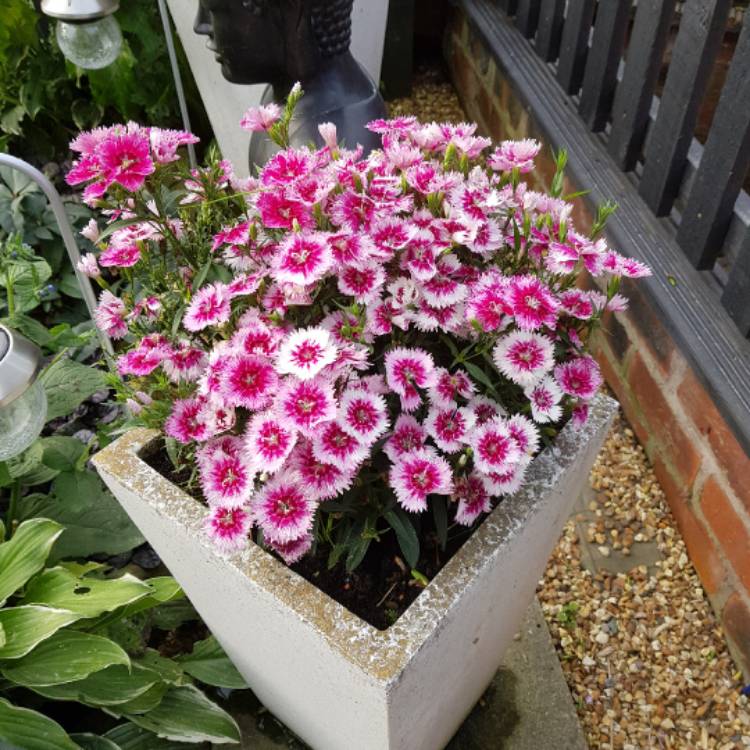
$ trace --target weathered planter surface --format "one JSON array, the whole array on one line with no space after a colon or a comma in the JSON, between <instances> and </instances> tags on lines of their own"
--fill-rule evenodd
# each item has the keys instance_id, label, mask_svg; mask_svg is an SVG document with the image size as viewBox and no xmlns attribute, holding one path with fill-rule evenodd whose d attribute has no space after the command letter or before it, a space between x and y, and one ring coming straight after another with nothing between
<instances>
[{"instance_id":1,"label":"weathered planter surface","mask_svg":"<svg viewBox=\"0 0 750 750\"><path fill-rule=\"evenodd\" d=\"M590 470L617 405L603 395L595 400L587 426L577 432L568 425L560 434L553 449L546 450L533 461L525 488L499 505L393 626L382 632L369 625L255 545L226 559L218 555L200 530L205 508L153 470L138 456L157 439L156 431L133 430L99 453L93 460L106 483L183 587L188 596L262 703L316 750L437 750L445 745L490 682L532 598L545 564Z\"/></svg>"}]
</instances>

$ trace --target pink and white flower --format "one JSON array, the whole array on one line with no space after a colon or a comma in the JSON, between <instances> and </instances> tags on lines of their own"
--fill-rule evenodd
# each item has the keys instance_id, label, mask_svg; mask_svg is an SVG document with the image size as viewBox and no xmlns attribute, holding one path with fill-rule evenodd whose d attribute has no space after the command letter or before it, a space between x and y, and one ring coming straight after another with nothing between
<instances>
[{"instance_id":1,"label":"pink and white flower","mask_svg":"<svg viewBox=\"0 0 750 750\"><path fill-rule=\"evenodd\" d=\"M126 320L126 315L127 309L125 303L108 290L104 290L100 296L98 305L96 309L94 318L97 326L105 333L113 339L119 339L124 337L128 332L128 326Z\"/></svg>"},{"instance_id":2,"label":"pink and white flower","mask_svg":"<svg viewBox=\"0 0 750 750\"><path fill-rule=\"evenodd\" d=\"M547 286L535 276L527 275L512 278L508 290L508 300L517 325L524 330L536 330L544 326L552 328L556 325L559 303Z\"/></svg>"},{"instance_id":3,"label":"pink and white flower","mask_svg":"<svg viewBox=\"0 0 750 750\"><path fill-rule=\"evenodd\" d=\"M558 422L562 416L562 410L560 403L563 394L561 389L552 377L544 376L541 380L525 389L524 393L530 402L534 421L539 423Z\"/></svg>"},{"instance_id":4,"label":"pink and white flower","mask_svg":"<svg viewBox=\"0 0 750 750\"><path fill-rule=\"evenodd\" d=\"M487 487L486 481L483 476L476 472L472 472L471 474L457 478L455 482L453 494L451 500L458 502L455 517L456 523L466 526L471 526L481 514L489 512L491 508L491 497Z\"/></svg>"},{"instance_id":5,"label":"pink and white flower","mask_svg":"<svg viewBox=\"0 0 750 750\"><path fill-rule=\"evenodd\" d=\"M369 454L369 447L343 428L342 424L337 421L332 421L324 424L312 440L312 449L314 457L321 462L333 465L343 471L355 471Z\"/></svg>"},{"instance_id":6,"label":"pink and white flower","mask_svg":"<svg viewBox=\"0 0 750 750\"><path fill-rule=\"evenodd\" d=\"M517 442L508 427L507 420L497 417L479 426L471 433L469 443L473 451L474 466L483 473L503 472L515 466L521 458L521 452Z\"/></svg>"},{"instance_id":7,"label":"pink and white flower","mask_svg":"<svg viewBox=\"0 0 750 750\"><path fill-rule=\"evenodd\" d=\"M306 380L315 376L325 367L335 361L337 354L337 349L331 340L330 332L319 327L298 329L288 334L279 347L276 362L276 371L281 374L290 374L302 380Z\"/></svg>"},{"instance_id":8,"label":"pink and white flower","mask_svg":"<svg viewBox=\"0 0 750 750\"><path fill-rule=\"evenodd\" d=\"M587 356L571 360L558 365L554 371L555 380L565 394L578 397L585 400L593 398L603 381L597 364L591 357Z\"/></svg>"},{"instance_id":9,"label":"pink and white flower","mask_svg":"<svg viewBox=\"0 0 750 750\"><path fill-rule=\"evenodd\" d=\"M322 237L312 233L305 234L295 233L288 236L279 246L279 250L274 263L274 276L277 281L303 285L309 285L319 280L330 270L333 260L329 245Z\"/></svg>"},{"instance_id":10,"label":"pink and white flower","mask_svg":"<svg viewBox=\"0 0 750 750\"><path fill-rule=\"evenodd\" d=\"M188 331L195 332L202 330L209 326L220 325L227 322L231 315L231 297L225 284L217 283L204 286L196 293L188 306L183 317L183 325Z\"/></svg>"},{"instance_id":11,"label":"pink and white flower","mask_svg":"<svg viewBox=\"0 0 750 750\"><path fill-rule=\"evenodd\" d=\"M304 489L305 494L313 499L322 501L333 498L351 487L355 472L342 470L329 463L321 461L315 457L311 441L304 441L295 448L290 459L291 467L297 474Z\"/></svg>"},{"instance_id":12,"label":"pink and white flower","mask_svg":"<svg viewBox=\"0 0 750 750\"><path fill-rule=\"evenodd\" d=\"M90 278L99 278L101 275L101 271L98 264L96 256L92 253L86 253L81 257L76 266L79 271Z\"/></svg>"},{"instance_id":13,"label":"pink and white flower","mask_svg":"<svg viewBox=\"0 0 750 750\"><path fill-rule=\"evenodd\" d=\"M422 349L398 347L391 350L385 355L385 362L386 380L390 388L401 397L402 407L407 412L413 411L421 404L421 397L416 388L426 389L432 387L437 381L437 377L432 356Z\"/></svg>"},{"instance_id":14,"label":"pink and white flower","mask_svg":"<svg viewBox=\"0 0 750 750\"><path fill-rule=\"evenodd\" d=\"M441 367L436 369L437 377L437 382L429 391L429 398L436 405L442 408L448 408L457 405L459 397L468 400L474 395L476 389L474 384L464 370L458 369L451 373L446 369Z\"/></svg>"},{"instance_id":15,"label":"pink and white flower","mask_svg":"<svg viewBox=\"0 0 750 750\"><path fill-rule=\"evenodd\" d=\"M211 508L204 522L204 528L210 539L222 553L228 553L240 550L246 546L252 523L250 515L247 510L241 507L229 507L218 505Z\"/></svg>"},{"instance_id":16,"label":"pink and white flower","mask_svg":"<svg viewBox=\"0 0 750 750\"><path fill-rule=\"evenodd\" d=\"M512 381L524 387L534 384L554 367L554 344L550 339L543 335L527 331L513 331L502 338L496 343L492 354L493 360L499 371Z\"/></svg>"},{"instance_id":17,"label":"pink and white flower","mask_svg":"<svg viewBox=\"0 0 750 750\"><path fill-rule=\"evenodd\" d=\"M312 534L307 534L296 539L286 542L279 542L272 539L266 539L267 546L281 557L287 565L291 565L297 562L311 549L313 542L313 538Z\"/></svg>"},{"instance_id":18,"label":"pink and white flower","mask_svg":"<svg viewBox=\"0 0 750 750\"><path fill-rule=\"evenodd\" d=\"M192 441L202 442L212 436L208 425L200 419L200 414L205 402L202 397L177 400L174 404L170 415L164 422L164 433L181 443L186 444Z\"/></svg>"},{"instance_id":19,"label":"pink and white flower","mask_svg":"<svg viewBox=\"0 0 750 750\"><path fill-rule=\"evenodd\" d=\"M526 173L534 169L534 160L541 148L541 144L531 138L518 141L503 141L488 159L488 167L498 171L510 171L517 168L521 173Z\"/></svg>"},{"instance_id":20,"label":"pink and white flower","mask_svg":"<svg viewBox=\"0 0 750 750\"><path fill-rule=\"evenodd\" d=\"M452 472L449 464L432 449L424 447L413 450L394 463L390 470L389 481L398 501L403 508L411 512L419 512L427 509L427 497L432 494L450 495L453 490Z\"/></svg>"},{"instance_id":21,"label":"pink and white flower","mask_svg":"<svg viewBox=\"0 0 750 750\"><path fill-rule=\"evenodd\" d=\"M282 112L281 107L277 104L272 102L268 104L249 108L240 120L240 127L251 132L264 132L269 130L273 124L277 122L281 116Z\"/></svg>"},{"instance_id":22,"label":"pink and white flower","mask_svg":"<svg viewBox=\"0 0 750 750\"><path fill-rule=\"evenodd\" d=\"M350 434L366 445L373 443L378 438L388 429L388 422L386 402L383 396L360 389L349 389L342 395L340 405L340 417L342 429Z\"/></svg>"},{"instance_id":23,"label":"pink and white flower","mask_svg":"<svg viewBox=\"0 0 750 750\"><path fill-rule=\"evenodd\" d=\"M276 399L275 408L286 424L308 436L314 435L318 426L335 418L337 406L333 388L330 382L320 378L316 378L308 380L299 380L293 377L287 377L283 383L281 390Z\"/></svg>"},{"instance_id":24,"label":"pink and white flower","mask_svg":"<svg viewBox=\"0 0 750 750\"><path fill-rule=\"evenodd\" d=\"M298 435L297 431L289 428L271 411L254 416L250 423L244 438L243 448L249 464L257 472L272 474L281 468L290 454L296 443Z\"/></svg>"},{"instance_id":25,"label":"pink and white flower","mask_svg":"<svg viewBox=\"0 0 750 750\"><path fill-rule=\"evenodd\" d=\"M201 468L201 486L205 497L209 504L236 507L242 505L249 499L253 486L253 474L239 456L226 455L222 453L206 461Z\"/></svg>"},{"instance_id":26,"label":"pink and white flower","mask_svg":"<svg viewBox=\"0 0 750 750\"><path fill-rule=\"evenodd\" d=\"M447 453L456 453L464 448L475 422L475 417L472 411L464 407L453 407L446 408L431 407L425 420L424 425L428 433L439 449Z\"/></svg>"},{"instance_id":27,"label":"pink and white flower","mask_svg":"<svg viewBox=\"0 0 750 750\"><path fill-rule=\"evenodd\" d=\"M228 405L240 406L253 410L261 410L270 404L276 394L278 382L278 377L270 361L266 358L259 355L247 354L238 354L227 363L222 384L222 394Z\"/></svg>"},{"instance_id":28,"label":"pink and white flower","mask_svg":"<svg viewBox=\"0 0 750 750\"><path fill-rule=\"evenodd\" d=\"M253 518L262 530L265 538L281 543L286 543L306 536L312 527L316 506L304 489L302 483L292 474L286 472L269 481L253 499L251 506Z\"/></svg>"},{"instance_id":29,"label":"pink and white flower","mask_svg":"<svg viewBox=\"0 0 750 750\"><path fill-rule=\"evenodd\" d=\"M412 415L402 414L398 418L391 434L383 447L385 453L394 463L414 450L423 446L427 438L427 431Z\"/></svg>"}]
</instances>

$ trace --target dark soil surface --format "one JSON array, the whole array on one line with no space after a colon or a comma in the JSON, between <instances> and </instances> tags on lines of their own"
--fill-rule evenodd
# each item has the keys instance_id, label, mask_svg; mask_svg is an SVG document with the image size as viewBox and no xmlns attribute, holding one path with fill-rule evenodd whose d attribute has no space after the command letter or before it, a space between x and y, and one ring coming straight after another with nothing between
<instances>
[{"instance_id":1,"label":"dark soil surface","mask_svg":"<svg viewBox=\"0 0 750 750\"><path fill-rule=\"evenodd\" d=\"M290 567L296 572L353 613L380 630L385 630L397 620L422 591L428 581L433 578L469 538L478 525L469 528L457 525L449 527L445 550L440 548L431 513L420 514L422 528L419 534L421 548L415 576L403 559L394 532L389 529L380 535L380 541L374 539L363 561L353 572L348 573L342 561L330 570L328 566L329 547L321 547ZM182 487L192 496L202 500L199 487L191 489L184 488L190 472L184 471L176 475L171 462L163 446L143 456L143 460L168 480Z\"/></svg>"}]
</instances>

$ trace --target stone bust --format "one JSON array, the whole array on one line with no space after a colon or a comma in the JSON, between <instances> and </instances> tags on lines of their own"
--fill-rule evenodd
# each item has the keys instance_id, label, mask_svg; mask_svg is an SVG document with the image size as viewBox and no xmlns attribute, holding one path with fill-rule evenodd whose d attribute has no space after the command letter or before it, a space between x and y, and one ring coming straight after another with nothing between
<instances>
[{"instance_id":1,"label":"stone bust","mask_svg":"<svg viewBox=\"0 0 750 750\"><path fill-rule=\"evenodd\" d=\"M209 37L208 45L215 53L224 77L231 82L243 84L269 83L261 102L283 102L293 83L300 81L305 93L297 108L290 132L291 145L300 146L313 142L323 145L316 126L321 122L333 122L337 127L339 142L351 149L360 143L368 151L381 145L379 138L364 128L368 121L385 116L385 106L376 85L350 52L352 0L201 0L193 31ZM254 133L250 145L250 165L262 165L277 148L264 134Z\"/></svg>"}]
</instances>

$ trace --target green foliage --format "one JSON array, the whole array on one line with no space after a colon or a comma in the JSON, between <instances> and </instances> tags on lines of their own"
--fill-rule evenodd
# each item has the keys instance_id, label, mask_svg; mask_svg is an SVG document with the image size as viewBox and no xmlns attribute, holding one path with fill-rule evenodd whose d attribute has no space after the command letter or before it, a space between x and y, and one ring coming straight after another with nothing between
<instances>
[{"instance_id":1,"label":"green foliage","mask_svg":"<svg viewBox=\"0 0 750 750\"><path fill-rule=\"evenodd\" d=\"M55 41L54 23L37 12L31 0L3 0L3 25L0 31L0 150L8 150L38 163L65 158L69 141L77 130L90 128L106 121L125 121L132 119L168 127L180 125L177 102L157 5L149 0L131 0L122 4L116 16L123 32L123 48L116 61L105 69L85 71L65 61ZM188 77L187 92L193 106L199 101L192 82Z\"/></svg>"},{"instance_id":2,"label":"green foliage","mask_svg":"<svg viewBox=\"0 0 750 750\"><path fill-rule=\"evenodd\" d=\"M138 643L136 648L120 637L123 624L157 610L168 600L183 595L176 585L157 578L153 584L126 574L118 578L106 578L104 566L95 564L43 567L47 553L62 529L59 525L44 518L22 522L11 539L0 544L0 590L6 598L0 617L0 744L29 748L120 748L116 737L130 738L127 747L160 747L157 737L184 742L238 743L240 733L233 719L192 684L192 673L217 685L245 686L214 639L201 642L181 663L164 657ZM121 724L108 738L92 735L68 736L62 727L39 713L18 705L18 686L34 692L48 700L75 701L130 721L141 729L132 734Z\"/></svg>"}]
</instances>

